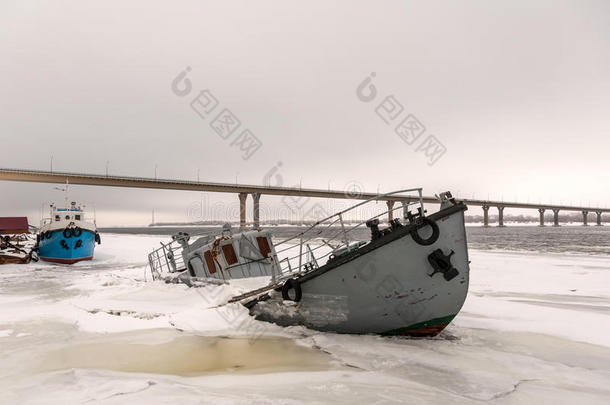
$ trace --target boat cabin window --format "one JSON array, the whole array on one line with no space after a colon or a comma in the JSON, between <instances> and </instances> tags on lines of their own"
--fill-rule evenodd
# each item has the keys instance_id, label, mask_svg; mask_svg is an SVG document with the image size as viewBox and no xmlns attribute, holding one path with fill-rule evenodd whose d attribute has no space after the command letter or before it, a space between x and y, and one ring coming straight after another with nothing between
<instances>
[{"instance_id":1,"label":"boat cabin window","mask_svg":"<svg viewBox=\"0 0 610 405\"><path fill-rule=\"evenodd\" d=\"M210 251L209 250L204 252L204 258L210 274L212 274L216 273L216 269L213 258Z\"/></svg>"},{"instance_id":2,"label":"boat cabin window","mask_svg":"<svg viewBox=\"0 0 610 405\"><path fill-rule=\"evenodd\" d=\"M270 246L266 237L256 237L259 248L260 251L263 256L263 257L267 258L271 252L271 250Z\"/></svg>"},{"instance_id":3,"label":"boat cabin window","mask_svg":"<svg viewBox=\"0 0 610 405\"><path fill-rule=\"evenodd\" d=\"M55 216L55 221L60 221L60 216L58 215Z\"/></svg>"},{"instance_id":4,"label":"boat cabin window","mask_svg":"<svg viewBox=\"0 0 610 405\"><path fill-rule=\"evenodd\" d=\"M238 263L238 260L234 249L231 243L226 245L222 246L222 248L225 258L226 261L229 266Z\"/></svg>"},{"instance_id":5,"label":"boat cabin window","mask_svg":"<svg viewBox=\"0 0 610 405\"><path fill-rule=\"evenodd\" d=\"M77 215L79 214L75 215L75 220L81 220L81 215Z\"/></svg>"},{"instance_id":6,"label":"boat cabin window","mask_svg":"<svg viewBox=\"0 0 610 405\"><path fill-rule=\"evenodd\" d=\"M68 216L67 214L65 217L66 220L69 220L70 218L69 214Z\"/></svg>"}]
</instances>

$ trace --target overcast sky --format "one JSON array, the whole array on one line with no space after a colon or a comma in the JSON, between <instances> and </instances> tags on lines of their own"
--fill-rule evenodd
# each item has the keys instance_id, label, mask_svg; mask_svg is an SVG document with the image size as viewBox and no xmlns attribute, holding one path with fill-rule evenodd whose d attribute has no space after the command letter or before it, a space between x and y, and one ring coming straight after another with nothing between
<instances>
[{"instance_id":1,"label":"overcast sky","mask_svg":"<svg viewBox=\"0 0 610 405\"><path fill-rule=\"evenodd\" d=\"M422 186L428 195L449 189L463 197L610 206L610 3L606 1L485 1L448 2L272 1L164 2L142 1L53 2L20 0L0 2L0 167L48 169L53 155L53 170L104 173L108 162L109 174L153 176L175 178L200 180L259 184L279 161L282 185L340 189L354 183L370 192ZM154 207L159 221L188 220L186 213L202 196L198 193L82 187L73 187L73 198L96 203L99 225L146 224ZM36 224L41 203L63 198L51 185L0 182L0 215L26 215ZM217 134L210 124L226 107L242 124L231 134ZM202 118L190 106L204 89L218 101L216 108ZM263 145L246 160L236 141L247 128ZM401 138L394 129L411 114L426 129ZM235 195L204 195L205 203L238 202ZM184 80L172 89L172 81L189 66L190 93ZM435 156L426 156L431 141L440 142ZM262 197L265 203L280 204L279 200ZM374 72L372 82L357 87Z\"/></svg>"}]
</instances>

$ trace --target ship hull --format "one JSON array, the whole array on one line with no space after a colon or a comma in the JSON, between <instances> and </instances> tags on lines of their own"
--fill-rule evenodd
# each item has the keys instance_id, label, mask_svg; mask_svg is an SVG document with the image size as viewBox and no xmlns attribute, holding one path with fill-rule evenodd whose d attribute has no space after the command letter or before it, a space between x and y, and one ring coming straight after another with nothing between
<instances>
[{"instance_id":1,"label":"ship hull","mask_svg":"<svg viewBox=\"0 0 610 405\"><path fill-rule=\"evenodd\" d=\"M88 230L83 229L81 236L72 236L68 238L64 237L63 230L48 231L48 237L39 242L39 255L40 259L49 262L65 264L73 264L80 261L92 260L94 255L95 241L95 233Z\"/></svg>"},{"instance_id":2,"label":"ship hull","mask_svg":"<svg viewBox=\"0 0 610 405\"><path fill-rule=\"evenodd\" d=\"M434 336L443 330L459 312L467 296L469 280L469 264L464 219L465 206L457 205L442 210L428 217L438 225L439 231L438 239L430 245L423 245L416 242L411 234L411 225L399 228L373 241L345 257L335 259L302 277L296 279L302 292L302 299L295 305L287 305L277 294L264 301L258 301L251 306L251 312L259 319L286 325L301 324L316 330L344 333L370 333L391 335ZM435 271L429 257L439 250L445 255L450 256L450 263L459 273L447 281L444 273ZM419 229L419 233L425 240L432 231L429 226Z\"/></svg>"}]
</instances>

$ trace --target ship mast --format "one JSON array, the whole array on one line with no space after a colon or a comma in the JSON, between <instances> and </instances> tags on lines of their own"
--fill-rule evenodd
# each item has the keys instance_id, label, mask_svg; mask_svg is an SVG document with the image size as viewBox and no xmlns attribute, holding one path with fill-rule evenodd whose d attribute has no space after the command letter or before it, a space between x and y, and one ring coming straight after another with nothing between
<instances>
[{"instance_id":1,"label":"ship mast","mask_svg":"<svg viewBox=\"0 0 610 405\"><path fill-rule=\"evenodd\" d=\"M69 204L68 191L69 186L68 179L66 179L66 185L64 191L65 191L64 196L65 204L65 208L68 209L69 207L68 202Z\"/></svg>"},{"instance_id":2,"label":"ship mast","mask_svg":"<svg viewBox=\"0 0 610 405\"><path fill-rule=\"evenodd\" d=\"M66 179L66 183L65 188L62 188L54 187L55 190L62 191L64 192L64 199L65 203L64 208L68 209L69 205L68 191L69 187L68 179Z\"/></svg>"}]
</instances>

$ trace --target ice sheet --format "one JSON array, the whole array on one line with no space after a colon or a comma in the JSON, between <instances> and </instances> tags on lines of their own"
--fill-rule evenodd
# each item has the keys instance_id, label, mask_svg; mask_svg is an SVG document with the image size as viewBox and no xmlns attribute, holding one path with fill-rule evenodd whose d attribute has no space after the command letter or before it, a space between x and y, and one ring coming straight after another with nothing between
<instances>
[{"instance_id":1,"label":"ice sheet","mask_svg":"<svg viewBox=\"0 0 610 405\"><path fill-rule=\"evenodd\" d=\"M252 287L246 284L193 289L182 285L153 282L145 274L147 252L158 246L161 239L153 236L103 235L103 244L96 249L96 260L67 267L42 263L0 266L0 403L102 403L106 404L159 403L295 404L324 403L432 403L465 404L475 403L542 404L607 403L610 393L610 257L482 251L471 250L471 280L469 296L461 313L443 334L434 340L340 335L313 331L302 327L283 328L251 319L246 309L236 304L223 305L229 297ZM204 376L190 377L168 374L114 371L106 368L73 368L38 372L33 364L50 353L80 344L116 341L154 345L166 344L170 335L239 338L254 342L261 338L284 337L329 357L327 369L300 370L295 363L293 369L279 372L273 369L239 373L234 369L219 369ZM281 356L279 352L265 352L265 356ZM239 365L239 355L230 360ZM261 350L253 343L251 351Z\"/></svg>"}]
</instances>

